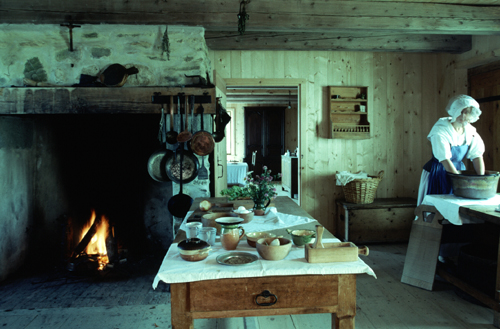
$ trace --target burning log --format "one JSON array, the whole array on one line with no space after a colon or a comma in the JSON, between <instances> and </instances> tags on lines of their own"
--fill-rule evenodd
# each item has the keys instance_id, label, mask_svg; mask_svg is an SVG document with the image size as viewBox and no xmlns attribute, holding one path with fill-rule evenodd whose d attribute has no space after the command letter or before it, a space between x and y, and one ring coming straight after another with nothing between
<instances>
[{"instance_id":1,"label":"burning log","mask_svg":"<svg viewBox=\"0 0 500 329\"><path fill-rule=\"evenodd\" d=\"M73 259L77 257L84 251L96 233L97 229L97 226L101 223L101 219L97 216L94 222L83 238L79 243L75 249L73 253L72 258Z\"/></svg>"}]
</instances>

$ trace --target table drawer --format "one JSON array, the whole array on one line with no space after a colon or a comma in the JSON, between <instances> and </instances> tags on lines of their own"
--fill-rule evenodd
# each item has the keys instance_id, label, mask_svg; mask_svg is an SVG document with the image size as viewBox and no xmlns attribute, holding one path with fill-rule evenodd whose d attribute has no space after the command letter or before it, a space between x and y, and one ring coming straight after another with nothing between
<instances>
[{"instance_id":1,"label":"table drawer","mask_svg":"<svg viewBox=\"0 0 500 329\"><path fill-rule=\"evenodd\" d=\"M304 276L290 276L216 280L193 282L189 284L189 303L191 312L263 309L309 307L321 307L338 305L338 290L339 284L338 275L306 275ZM265 290L276 296L265 297L261 296Z\"/></svg>"}]
</instances>

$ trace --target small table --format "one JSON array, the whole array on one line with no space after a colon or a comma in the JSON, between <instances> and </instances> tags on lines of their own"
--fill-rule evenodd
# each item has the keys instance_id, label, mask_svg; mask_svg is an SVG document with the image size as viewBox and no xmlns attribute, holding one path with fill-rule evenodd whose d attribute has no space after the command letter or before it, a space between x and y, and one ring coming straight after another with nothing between
<instances>
[{"instance_id":1,"label":"small table","mask_svg":"<svg viewBox=\"0 0 500 329\"><path fill-rule=\"evenodd\" d=\"M248 164L243 162L244 163L238 163L228 162L227 165L227 183L230 185L246 185L246 182L244 180L247 174L248 168Z\"/></svg>"},{"instance_id":2,"label":"small table","mask_svg":"<svg viewBox=\"0 0 500 329\"><path fill-rule=\"evenodd\" d=\"M345 270L345 265L338 263L324 263L336 265L324 265L340 270L344 270L346 274L277 275L273 276L240 277L186 282L181 272L176 283L170 282L171 292L171 314L172 328L183 329L193 328L193 321L197 318L218 318L320 313L332 313L332 327L339 329L354 329L354 319L356 312L356 275L364 272L353 273ZM312 218L309 214L299 207L294 201L287 197L277 197L274 202L278 212L287 214ZM185 238L185 232L180 230L174 242L178 242ZM232 267L221 265L219 272L228 271L224 275L229 275ZM316 221L310 223L296 226L298 228L314 228ZM309 264L305 260L295 262L300 266L309 268ZM227 202L225 198L209 198L211 202ZM191 210L196 210L201 199L196 199ZM262 260L266 266L273 267L273 261ZM286 229L281 229L275 233L287 236ZM332 234L325 230L324 238L333 238ZM353 264L361 262L373 273L367 265L359 260ZM260 304L256 303L259 297ZM269 297L275 295L276 299ZM164 265L168 267L164 260Z\"/></svg>"}]
</instances>

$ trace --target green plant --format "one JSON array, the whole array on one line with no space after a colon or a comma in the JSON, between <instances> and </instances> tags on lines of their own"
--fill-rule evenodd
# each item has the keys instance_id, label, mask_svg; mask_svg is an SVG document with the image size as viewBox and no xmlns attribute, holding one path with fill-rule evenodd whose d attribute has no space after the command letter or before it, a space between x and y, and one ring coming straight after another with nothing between
<instances>
[{"instance_id":1,"label":"green plant","mask_svg":"<svg viewBox=\"0 0 500 329\"><path fill-rule=\"evenodd\" d=\"M273 183L273 179L281 177L280 173L274 176L271 175L271 170L268 169L267 166L263 166L263 174L252 177L253 172L249 172L245 178L247 183L244 187L236 186L222 190L221 194L228 197L229 200L234 200L240 198L251 198L256 205L264 205L269 200L277 196L276 188Z\"/></svg>"},{"instance_id":2,"label":"green plant","mask_svg":"<svg viewBox=\"0 0 500 329\"><path fill-rule=\"evenodd\" d=\"M222 195L227 196L230 201L240 198L250 197L249 196L245 188L236 185L232 187L222 190L221 193Z\"/></svg>"}]
</instances>

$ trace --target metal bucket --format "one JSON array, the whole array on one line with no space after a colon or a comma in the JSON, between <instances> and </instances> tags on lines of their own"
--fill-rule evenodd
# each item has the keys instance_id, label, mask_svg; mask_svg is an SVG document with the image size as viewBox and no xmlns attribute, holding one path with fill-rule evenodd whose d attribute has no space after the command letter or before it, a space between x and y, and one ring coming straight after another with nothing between
<instances>
[{"instance_id":1,"label":"metal bucket","mask_svg":"<svg viewBox=\"0 0 500 329\"><path fill-rule=\"evenodd\" d=\"M460 174L447 173L452 182L453 194L460 197L475 199L487 199L492 197L496 194L500 175L500 173L496 171L485 171L485 175L478 175L473 171L460 171Z\"/></svg>"}]
</instances>

